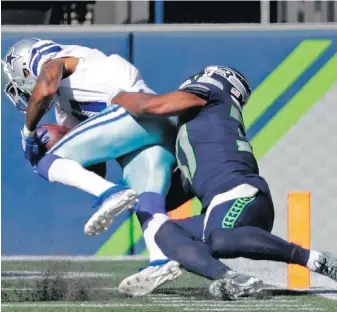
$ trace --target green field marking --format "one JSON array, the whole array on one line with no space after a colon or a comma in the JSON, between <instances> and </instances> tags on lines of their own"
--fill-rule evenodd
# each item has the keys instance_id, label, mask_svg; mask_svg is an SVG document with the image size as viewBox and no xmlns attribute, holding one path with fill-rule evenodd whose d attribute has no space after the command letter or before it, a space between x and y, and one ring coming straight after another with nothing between
<instances>
[{"instance_id":1,"label":"green field marking","mask_svg":"<svg viewBox=\"0 0 337 312\"><path fill-rule=\"evenodd\" d=\"M320 100L323 96L333 85L337 80L337 54L335 54L309 81L266 125L253 139L251 142L254 150L254 154L257 160L261 159L276 143L292 126L296 124L299 120L316 102Z\"/></svg>"},{"instance_id":2,"label":"green field marking","mask_svg":"<svg viewBox=\"0 0 337 312\"><path fill-rule=\"evenodd\" d=\"M244 109L243 114L246 128L249 128L262 113L281 95L300 77L300 75L333 43L329 40L303 40L286 58L253 92L248 104Z\"/></svg>"}]
</instances>

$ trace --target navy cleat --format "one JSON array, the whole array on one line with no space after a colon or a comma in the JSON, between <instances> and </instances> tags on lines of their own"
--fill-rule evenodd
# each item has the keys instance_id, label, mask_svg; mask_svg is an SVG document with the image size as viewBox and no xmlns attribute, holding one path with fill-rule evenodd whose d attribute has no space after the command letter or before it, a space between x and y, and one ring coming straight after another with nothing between
<instances>
[{"instance_id":1,"label":"navy cleat","mask_svg":"<svg viewBox=\"0 0 337 312\"><path fill-rule=\"evenodd\" d=\"M98 209L86 223L84 229L85 234L90 236L93 235L99 235L101 232L106 231L113 221L114 217L115 217L122 212L127 209L132 209L133 206L137 199L137 195L136 192L129 188L124 186L113 186L100 195L97 200L92 207Z\"/></svg>"},{"instance_id":2,"label":"navy cleat","mask_svg":"<svg viewBox=\"0 0 337 312\"><path fill-rule=\"evenodd\" d=\"M126 278L122 281L118 287L119 293L133 297L144 296L152 292L160 286L169 281L175 280L177 278L182 274L182 272L179 265L176 261L172 261L167 259L168 260L159 260L150 262L147 267L143 268L139 272L132 275Z\"/></svg>"},{"instance_id":3,"label":"navy cleat","mask_svg":"<svg viewBox=\"0 0 337 312\"><path fill-rule=\"evenodd\" d=\"M241 297L246 297L250 295L255 294L261 291L263 283L262 281L255 277L248 276L234 271L229 270L219 279L213 282L210 286L209 291L212 296L219 299L235 300Z\"/></svg>"}]
</instances>

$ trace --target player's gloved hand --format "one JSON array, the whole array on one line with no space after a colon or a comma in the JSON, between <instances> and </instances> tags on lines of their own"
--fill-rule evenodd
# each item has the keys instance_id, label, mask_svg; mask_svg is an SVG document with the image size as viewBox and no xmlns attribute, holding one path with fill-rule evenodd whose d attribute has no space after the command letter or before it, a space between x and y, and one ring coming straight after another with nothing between
<instances>
[{"instance_id":1,"label":"player's gloved hand","mask_svg":"<svg viewBox=\"0 0 337 312\"><path fill-rule=\"evenodd\" d=\"M38 162L44 155L46 151L45 147L44 147L47 142L49 141L49 137L45 136L47 132L47 128L43 130L38 133L35 132L37 131L31 131L26 128L26 126L25 125L23 129L21 132L22 142L22 146L24 153L26 159L29 160L32 165L35 166Z\"/></svg>"}]
</instances>

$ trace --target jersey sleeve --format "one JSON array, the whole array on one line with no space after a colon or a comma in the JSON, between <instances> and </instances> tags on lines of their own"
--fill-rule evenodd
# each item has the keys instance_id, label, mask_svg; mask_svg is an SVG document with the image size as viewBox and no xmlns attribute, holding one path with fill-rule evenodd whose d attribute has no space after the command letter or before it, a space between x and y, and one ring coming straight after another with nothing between
<instances>
[{"instance_id":1,"label":"jersey sleeve","mask_svg":"<svg viewBox=\"0 0 337 312\"><path fill-rule=\"evenodd\" d=\"M63 50L61 46L52 41L48 40L39 40L32 48L29 55L28 60L28 67L31 73L36 77L38 77L40 73L42 67L45 63L54 58L57 54Z\"/></svg>"},{"instance_id":2,"label":"jersey sleeve","mask_svg":"<svg viewBox=\"0 0 337 312\"><path fill-rule=\"evenodd\" d=\"M134 79L134 81L129 91L132 92L138 92L150 94L156 94L152 89L147 86L140 72L137 69L137 73Z\"/></svg>"},{"instance_id":3,"label":"jersey sleeve","mask_svg":"<svg viewBox=\"0 0 337 312\"><path fill-rule=\"evenodd\" d=\"M201 73L202 74L197 74L191 77L184 82L179 88L180 91L188 92L193 94L207 101L208 101L216 95L220 93L218 92L223 90L223 85L218 81L211 77L206 76Z\"/></svg>"}]
</instances>

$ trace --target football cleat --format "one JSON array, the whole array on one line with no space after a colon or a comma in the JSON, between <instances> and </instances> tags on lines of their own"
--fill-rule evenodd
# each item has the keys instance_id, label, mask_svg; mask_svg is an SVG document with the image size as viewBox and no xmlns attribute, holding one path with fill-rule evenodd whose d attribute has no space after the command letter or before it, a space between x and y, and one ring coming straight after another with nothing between
<instances>
[{"instance_id":1,"label":"football cleat","mask_svg":"<svg viewBox=\"0 0 337 312\"><path fill-rule=\"evenodd\" d=\"M149 294L162 285L168 281L172 281L179 277L182 273L179 265L176 261L166 260L158 260L150 262L148 266L136 273L124 279L120 284L118 288L119 292L122 294L134 297L144 296Z\"/></svg>"},{"instance_id":2,"label":"football cleat","mask_svg":"<svg viewBox=\"0 0 337 312\"><path fill-rule=\"evenodd\" d=\"M209 291L212 296L219 299L224 299L235 300L241 297L246 297L246 296L260 292L262 288L263 282L257 278L248 276L234 271L229 270L219 279L213 282L210 286Z\"/></svg>"},{"instance_id":3,"label":"football cleat","mask_svg":"<svg viewBox=\"0 0 337 312\"><path fill-rule=\"evenodd\" d=\"M333 257L330 253L323 252L320 256L319 260L314 262L316 269L314 272L324 275L334 280L335 281L337 281L337 259Z\"/></svg>"},{"instance_id":4,"label":"football cleat","mask_svg":"<svg viewBox=\"0 0 337 312\"><path fill-rule=\"evenodd\" d=\"M98 235L102 232L107 231L108 227L112 224L114 217L115 217L122 212L127 209L132 209L134 204L137 200L137 196L136 192L131 189L127 187L121 186L114 186L109 189L100 195L97 200L92 207L98 209L87 222L84 227L85 234L90 236L94 235Z\"/></svg>"}]
</instances>

